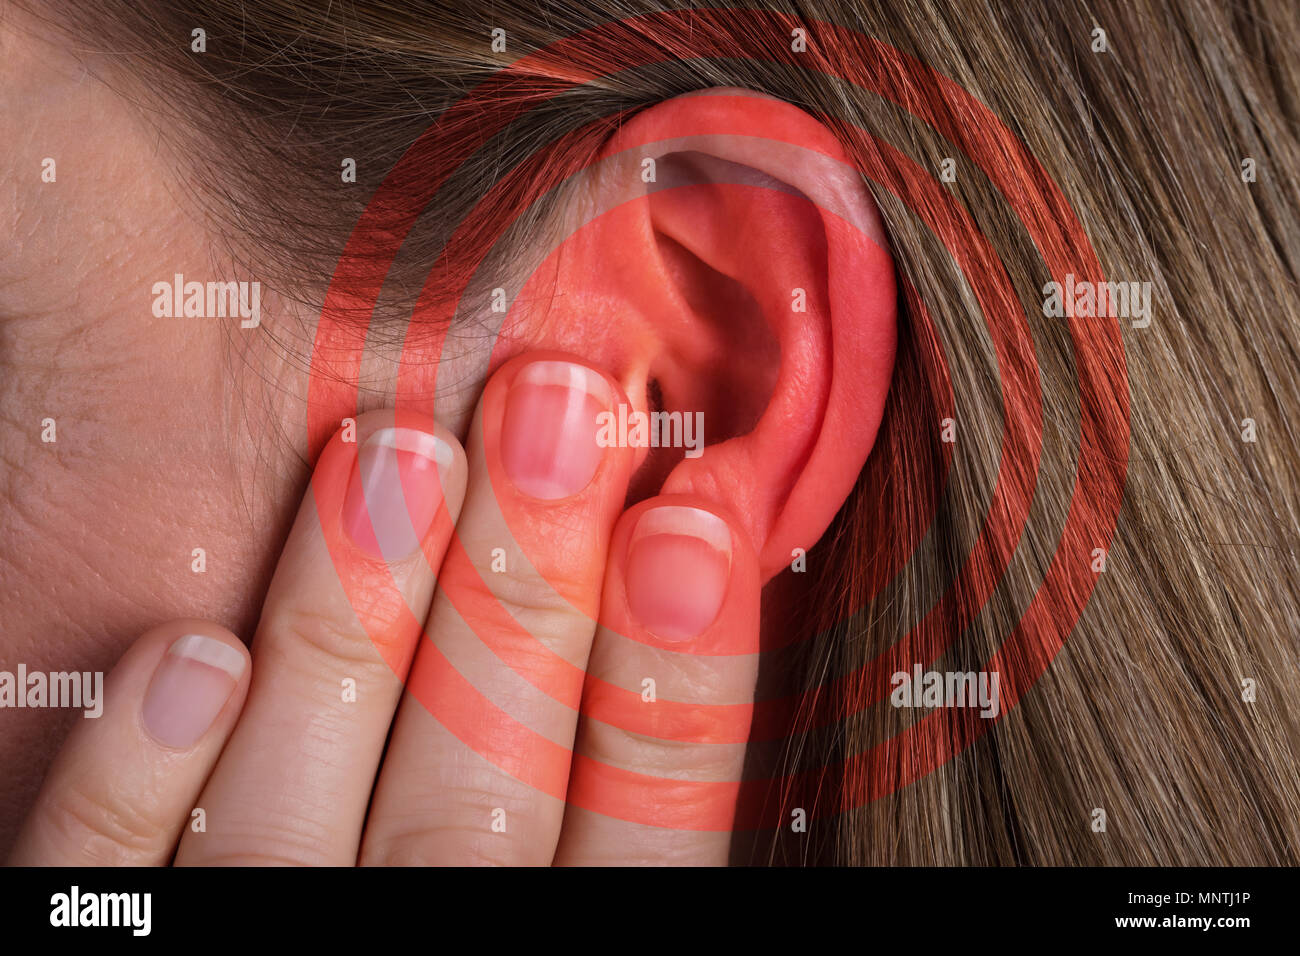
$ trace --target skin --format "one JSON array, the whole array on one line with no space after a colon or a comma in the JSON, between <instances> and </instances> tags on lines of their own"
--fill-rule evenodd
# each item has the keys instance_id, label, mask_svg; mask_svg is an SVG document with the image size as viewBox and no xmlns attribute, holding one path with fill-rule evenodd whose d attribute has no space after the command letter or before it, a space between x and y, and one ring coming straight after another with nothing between
<instances>
[{"instance_id":1,"label":"skin","mask_svg":"<svg viewBox=\"0 0 1300 956\"><path fill-rule=\"evenodd\" d=\"M268 423L301 420L307 383L290 358L261 345L232 353L232 329L218 320L154 320L146 293L162 277L233 275L154 130L131 103L92 76L57 42L12 19L0 21L0 90L18 109L0 110L0 207L15 241L0 262L0 476L0 589L6 597L0 668L110 671L104 718L88 722L56 709L0 710L0 856L21 863L305 863L722 863L728 858L731 782L741 777L746 726L713 726L714 742L682 744L623 729L636 722L612 687L638 694L644 674L658 674L663 699L741 708L753 698L760 635L759 592L795 546L811 547L843 500L872 443L892 359L892 278L866 341L885 344L850 367L873 370L870 389L834 387L831 361L854 356L855 335L822 317L750 316L764 331L740 363L716 326L737 311L730 298L705 307L709 279L670 302L646 293L691 282L689 255L630 289L590 266L618 248L637 266L656 261L635 243L651 231L627 215L577 239L544 268L537 301L573 302L577 315L522 314L509 352L441 355L451 380L479 382L438 403L437 417L402 421L454 448L456 465L440 484L446 510L422 541L423 556L367 565L350 539L332 536L359 446L394 419L382 409L358 416L355 444L336 436L304 496L307 471ZM667 407L701 409L716 429L704 459L673 464L632 449L608 449L589 485L558 500L537 499L502 474L502 405L515 377L533 361L574 362L606 382L610 397L644 411L647 380L659 376ZM717 616L695 640L725 657L686 655L638 622L629 548L640 516L661 504L708 511L726 528L732 551ZM201 633L235 651L246 664L228 701L202 738L182 748L162 744L142 718L150 680L176 639ZM818 224L776 193L762 212L776 226L770 248L734 265L747 285L782 275L776 302L813 273L796 240ZM720 161L749 161L812 195L824 185L881 249L879 218L856 178L790 160L786 147L747 157L721 144ZM726 202L703 224L669 197L656 208L674 241L730 271ZM670 139L679 113L699 114L699 101L653 111L620 136ZM313 320L266 291L263 322L291 326ZM396 580L409 613L379 614L361 629L355 607L386 608ZM828 153L826 132L789 107L782 117ZM490 570L491 548L508 541L524 556L501 575ZM475 741L479 714L507 714L502 735ZM503 600L528 639L521 643L493 616ZM750 115L720 98L708 106L725 119ZM357 681L357 703L340 707L341 680ZM209 815L205 834L186 828L193 806ZM56 158L58 182L41 183L40 159ZM487 812L504 807L511 822L502 835ZM194 547L206 550L207 571L190 570ZM45 418L57 421L57 442L41 442ZM475 720L436 710L451 698ZM610 780L602 765L641 776ZM780 593L768 612L799 600Z\"/></svg>"},{"instance_id":2,"label":"skin","mask_svg":"<svg viewBox=\"0 0 1300 956\"><path fill-rule=\"evenodd\" d=\"M6 257L3 280L5 427L4 586L8 596L5 656L34 670L109 669L131 634L146 630L110 676L105 719L78 723L16 841L10 863L166 862L195 802L225 824L218 839L181 843L178 862L354 862L367 797L402 685L354 627L349 648L320 650L320 636L270 624L259 633L256 664L259 684L241 721L251 669L207 736L182 754L156 744L137 716L150 677L170 642L184 633L209 633L244 651L235 633L252 633L256 621L292 616L285 601L308 601L313 616L332 603L340 631L351 613L312 534L301 535L277 558L289 597L258 607L278 537L255 529L285 528L285 503L300 480L290 471L251 496L244 477L259 467L257 434L226 430L238 413L225 367L202 358L226 353L229 333L217 324L149 322L141 317L141 277L161 260L192 276L209 274L214 245L187 204L172 201L189 190L157 152L152 132L116 93L88 76L57 46L25 33L6 32L5 89L48 117L39 126L10 111L0 133L16 144L6 175L19 255ZM438 769L427 765L384 777L383 801L392 807L369 838L366 862L551 862L563 816L562 802L546 797L545 822L511 842L507 856L484 846L483 814L449 799L451 845L438 837L435 817L412 824L411 804L425 802L414 784ZM294 792L301 766L285 763L302 749L297 737L277 737L289 700L330 709L312 685L360 653L361 699L383 698L358 716L336 717L335 753L308 756L341 769L312 793ZM7 710L0 761L5 767L6 845L69 724L55 711ZM422 753L432 736L447 753L466 750L409 702L396 749ZM446 792L506 787L508 778L479 757L475 779L437 781ZM592 540L606 538L626 492L630 458L614 479L602 524L590 527ZM43 185L18 164L42 150L57 158L57 183ZM295 806L329 805L327 819L275 816L287 793ZM189 568L189 543L207 550L216 573L194 574ZM426 563L415 575L426 608L434 576ZM598 594L604 562L588 566L586 590ZM40 422L55 418L58 442L40 442ZM580 627L575 654L581 663L593 633ZM174 614L179 603L195 618L153 627ZM442 414L458 425L473 407L451 407ZM283 753L258 746L267 736L284 741ZM267 830L287 834L278 850L265 839ZM150 575L98 571L132 567L149 567ZM315 502L306 502L303 521L313 521ZM455 434L440 430L463 460ZM79 275L79 289L66 288L67 274ZM159 391L180 399L158 406ZM123 246L121 235L149 237ZM362 418L360 441L374 422Z\"/></svg>"},{"instance_id":3,"label":"skin","mask_svg":"<svg viewBox=\"0 0 1300 956\"><path fill-rule=\"evenodd\" d=\"M583 594L618 592L621 583L605 569L623 566L626 538L613 525L635 522L654 500L621 515L632 459L630 448L614 449L578 494L539 502L503 485L467 487L467 475L486 479L500 453L492 444L502 430L487 420L466 454L449 432L427 419L404 415L401 426L437 437L451 453L440 484L446 507L413 557L387 562L361 559L350 541L334 537L345 567L337 576L325 540L356 458L354 445L338 439L327 449L279 562L252 648L252 660L236 636L208 622L185 619L155 628L134 644L110 676L104 717L78 725L50 772L9 862L18 865L161 864L176 854L177 864L458 864L723 863L728 858L730 811L707 829L654 827L643 811L663 798L694 803L680 782L662 776L686 768L694 780L722 783L740 777L744 747L704 745L650 747L632 732L577 734L576 714L564 708L533 709L542 699L510 701L532 730L554 736L580 759L570 768L567 753L550 768L607 813L574 813L561 801L495 770L520 745L509 741L469 747L430 720L427 703L446 708L446 701L404 692L392 660L471 654L480 638L448 597L476 564L478 574L490 570L476 540L503 540L495 523L505 513L521 528L521 546L545 527L559 546L532 550L536 575L566 574L566 598L512 605L514 617L547 646L585 671L592 644L619 640L573 610ZM140 703L173 640L192 634L219 641L239 663L231 695L206 733L185 745L161 738ZM757 643L757 556L735 539L726 599L700 638ZM740 680L718 683L709 664L682 675L659 663L673 692L752 694L753 671L727 666ZM651 779L639 792L601 794L602 781L589 779L592 759ZM544 591L531 570L514 577L486 575L490 598L510 600ZM420 629L376 606L388 573L416 621L428 617L432 644L420 642ZM480 418L496 415L513 377L534 360L526 356L503 367L485 392ZM373 412L359 419L356 448L394 421L391 412ZM370 593L359 616L340 587L340 576ZM366 805L395 709L396 723L369 814ZM626 624L665 663L675 648ZM564 672L561 661L548 665L531 652L534 679ZM446 560L453 525L465 546L463 561ZM185 829L191 807L201 807L211 826ZM357 704L339 695L340 677L355 681ZM566 560L573 548L595 556L579 568ZM497 813L508 823L504 834L491 826ZM476 686L493 697L490 678ZM521 508L534 512L531 533ZM435 594L434 567L445 580ZM701 503L673 497L677 507ZM619 551L605 551L612 533Z\"/></svg>"},{"instance_id":4,"label":"skin","mask_svg":"<svg viewBox=\"0 0 1300 956\"><path fill-rule=\"evenodd\" d=\"M0 21L0 84L8 101L25 107L0 111L0 136L13 145L0 159L1 207L13 241L0 261L0 399L6 412L0 432L4 506L0 511L0 569L7 621L0 651L9 670L22 660L32 669L110 669L134 637L183 610L249 633L277 546L253 528L286 529L286 503L245 493L255 453L249 435L232 436L224 425L231 401L219 368L205 366L202 355L221 355L223 330L214 325L147 322L141 282L163 260L204 275L210 240L186 208L171 199L188 192L160 160L150 131L113 91L86 76L66 52L7 20ZM0 747L0 849L8 847L72 718L57 711L6 710ZM58 180L43 192L30 162L48 155L57 159ZM200 545L213 557L213 574L190 572L188 553ZM58 443L42 444L40 422L47 417L56 419Z\"/></svg>"},{"instance_id":5,"label":"skin","mask_svg":"<svg viewBox=\"0 0 1300 956\"><path fill-rule=\"evenodd\" d=\"M149 130L117 94L86 76L61 50L29 35L6 33L6 90L50 117L39 126L10 111L0 133L16 143L5 176L20 254L6 258L4 280L4 585L8 600L4 656L33 670L109 669L133 633L148 632L131 646L109 679L104 719L78 722L29 814L26 808L68 721L52 722L53 710L6 710L3 743L6 821L26 819L10 858L11 863L159 863L168 861L192 806L201 804L215 822L215 837L181 841L178 863L355 862L371 784L402 686L357 624L321 546L317 506L310 494L282 554L263 529L285 527L284 503L301 483L291 471L250 497L245 479L258 465L258 435L226 430L237 411L224 365L203 360L230 348L220 325L142 320L141 280L159 260L195 276L209 273L213 244L189 208L170 199L187 191L157 154ZM535 822L526 806L505 852L484 846L488 819L469 799L449 799L413 824L431 773L445 793L474 793L474 804L510 781L484 760L463 780L448 776L439 766L473 758L408 697L393 749L423 755L434 738L444 757L383 775L378 822L368 826L365 862L551 862L559 837L564 804L547 796ZM208 634L247 655L236 633L251 633L260 617L252 663L214 725L194 746L180 751L158 744L138 717L149 680L172 641L184 634ZM605 467L601 513L578 506L579 536L553 554L602 553L627 491L633 460L629 450L613 450L621 463ZM426 561L402 566L414 613L422 618L432 601L434 572L451 532L444 526ZM572 613L557 627L558 607L538 611L529 629L554 632L583 666L595 627ZM281 731L307 708L332 729L328 755ZM320 684L331 671L357 676L365 706L344 714ZM454 517L464 497L464 457L455 433L428 420L421 424L456 450L459 474L446 497ZM57 157L57 183L41 184L18 165L42 150ZM604 561L587 563L579 588L592 611L605 573ZM213 571L197 576L189 568L190 542L209 553ZM278 559L279 586L261 607L269 561ZM537 531L571 524L549 503ZM572 746L577 716L567 711L555 731ZM359 422L358 444L386 417L374 412ZM40 423L55 418L58 442L40 442ZM182 604L194 617L160 626ZM279 810L325 805L324 817ZM473 407L443 410L455 423ZM65 287L68 273L80 276L77 290ZM121 235L149 237L124 247ZM726 850L715 838L710 861ZM388 637L412 645L417 634ZM159 391L177 399L158 405ZM156 160L142 172L139 157Z\"/></svg>"},{"instance_id":6,"label":"skin","mask_svg":"<svg viewBox=\"0 0 1300 956\"><path fill-rule=\"evenodd\" d=\"M188 201L192 188L160 152L158 135L125 98L88 74L65 47L8 9L0 22L0 90L16 108L0 110L0 134L10 146L0 156L0 212L13 239L0 261L0 463L4 507L0 509L0 586L7 614L0 655L5 669L108 671L135 637L181 612L250 636L304 486L306 471L258 423L246 420L244 402L266 398L252 370L230 372L230 330L216 321L172 322L151 318L150 283L177 271L197 276L221 275L220 247ZM8 709L0 713L0 856L10 848L51 760L77 718L57 710ZM287 363L268 353L255 362L282 384L286 404L305 394L305 384ZM451 427L464 431L476 397L472 389L442 413ZM263 298L264 315L295 320L287 306L272 293ZM45 156L56 158L57 182L43 184L37 171ZM196 575L189 566L195 546L207 552L208 572ZM55 418L58 442L41 442L43 419Z\"/></svg>"}]
</instances>

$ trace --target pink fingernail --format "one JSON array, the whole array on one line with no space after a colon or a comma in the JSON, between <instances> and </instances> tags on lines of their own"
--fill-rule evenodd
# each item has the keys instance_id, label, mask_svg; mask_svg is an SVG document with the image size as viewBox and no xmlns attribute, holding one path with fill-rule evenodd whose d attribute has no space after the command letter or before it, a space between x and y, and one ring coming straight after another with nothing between
<instances>
[{"instance_id":1,"label":"pink fingernail","mask_svg":"<svg viewBox=\"0 0 1300 956\"><path fill-rule=\"evenodd\" d=\"M434 434L410 428L388 428L373 433L360 449L343 505L342 524L358 546L374 557L394 562L414 553L431 527L443 498L440 468L447 469L455 458L452 449Z\"/></svg>"},{"instance_id":2,"label":"pink fingernail","mask_svg":"<svg viewBox=\"0 0 1300 956\"><path fill-rule=\"evenodd\" d=\"M231 696L245 670L246 658L238 650L221 641L203 635L187 635L173 642L157 668L144 698L142 716L146 730L162 745L177 749L189 749L206 733Z\"/></svg>"},{"instance_id":3,"label":"pink fingernail","mask_svg":"<svg viewBox=\"0 0 1300 956\"><path fill-rule=\"evenodd\" d=\"M508 394L503 418L501 440L501 461L510 480L521 492L536 499L555 500L574 496L588 485L598 469L604 450L597 444L598 416L611 406L611 390L602 375L582 366L560 361L533 362L517 374Z\"/></svg>"},{"instance_id":4,"label":"pink fingernail","mask_svg":"<svg viewBox=\"0 0 1300 956\"><path fill-rule=\"evenodd\" d=\"M679 642L696 638L714 622L724 600L729 580L732 544L731 533L725 521L710 512L688 506L662 506L650 509L640 516L630 538L626 582L627 603L635 619L662 640Z\"/></svg>"}]
</instances>

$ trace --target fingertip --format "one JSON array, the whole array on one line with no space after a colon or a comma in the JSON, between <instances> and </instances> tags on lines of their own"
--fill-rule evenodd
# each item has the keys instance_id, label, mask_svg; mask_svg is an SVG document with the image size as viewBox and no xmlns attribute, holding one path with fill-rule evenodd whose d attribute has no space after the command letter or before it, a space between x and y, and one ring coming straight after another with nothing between
<instances>
[{"instance_id":1,"label":"fingertip","mask_svg":"<svg viewBox=\"0 0 1300 956\"><path fill-rule=\"evenodd\" d=\"M481 428L494 487L507 510L567 508L595 497L613 506L621 503L635 463L635 449L620 441L609 425L618 408L627 406L627 399L618 381L604 371L568 353L544 351L518 356L501 367L486 386L476 425Z\"/></svg>"},{"instance_id":2,"label":"fingertip","mask_svg":"<svg viewBox=\"0 0 1300 956\"><path fill-rule=\"evenodd\" d=\"M758 651L756 606L760 585L756 555L741 524L726 509L695 495L662 495L638 503L621 517L612 541L612 584L603 622L621 621L627 637L688 653L716 655L750 654Z\"/></svg>"},{"instance_id":3,"label":"fingertip","mask_svg":"<svg viewBox=\"0 0 1300 956\"><path fill-rule=\"evenodd\" d=\"M251 657L247 648L232 632L216 624L195 619L181 619L156 627L141 639L147 657L153 664L142 690L139 713L142 728L153 743L169 750L190 750L212 731L231 728L241 707L251 673Z\"/></svg>"},{"instance_id":4,"label":"fingertip","mask_svg":"<svg viewBox=\"0 0 1300 956\"><path fill-rule=\"evenodd\" d=\"M42 790L16 844L12 861L27 865L156 865L169 860L188 812L236 722L249 684L250 660L246 646L228 630L210 622L182 618L150 629L133 643L104 682L93 680L86 718L65 743L45 778Z\"/></svg>"},{"instance_id":5,"label":"fingertip","mask_svg":"<svg viewBox=\"0 0 1300 956\"><path fill-rule=\"evenodd\" d=\"M461 443L449 429L425 415L400 409L380 409L358 416L355 422L341 430L318 463L311 482L321 523L327 534L339 534L371 559L393 563L413 557L427 538L444 538L454 524L463 503L468 477L467 457Z\"/></svg>"}]
</instances>

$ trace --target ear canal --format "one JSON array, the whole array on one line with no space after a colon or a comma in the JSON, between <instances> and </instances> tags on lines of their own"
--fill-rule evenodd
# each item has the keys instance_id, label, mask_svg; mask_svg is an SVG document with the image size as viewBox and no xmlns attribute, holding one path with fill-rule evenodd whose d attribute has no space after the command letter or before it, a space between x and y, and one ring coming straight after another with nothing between
<instances>
[{"instance_id":1,"label":"ear canal","mask_svg":"<svg viewBox=\"0 0 1300 956\"><path fill-rule=\"evenodd\" d=\"M744 281L720 270L671 232L656 225L654 229L655 251L666 278L675 286L676 299L692 321L689 336L677 339L650 367L652 389L648 389L646 404L651 416L661 415L675 429L680 418L684 440L651 448L633 484L634 501L659 492L677 462L706 454L705 449L754 430L774 391L780 368L782 348L763 308ZM705 206L715 203L707 194L712 183L729 181L729 177L750 179L753 171L694 151L666 155L660 162L658 182L653 191L682 190L676 200Z\"/></svg>"}]
</instances>

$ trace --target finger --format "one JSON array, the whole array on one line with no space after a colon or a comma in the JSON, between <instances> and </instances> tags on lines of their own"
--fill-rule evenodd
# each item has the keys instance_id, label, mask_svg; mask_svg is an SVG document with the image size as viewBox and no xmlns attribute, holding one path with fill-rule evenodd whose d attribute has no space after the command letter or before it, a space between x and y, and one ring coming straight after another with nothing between
<instances>
[{"instance_id":1,"label":"finger","mask_svg":"<svg viewBox=\"0 0 1300 956\"><path fill-rule=\"evenodd\" d=\"M599 628L591 655L566 813L555 863L564 865L726 864L752 714L758 663L760 577L757 558L739 524L724 517L724 510L697 497L673 495L641 502L622 517L612 539Z\"/></svg>"},{"instance_id":2,"label":"finger","mask_svg":"<svg viewBox=\"0 0 1300 956\"><path fill-rule=\"evenodd\" d=\"M585 666L594 630L609 534L625 499L636 451L597 443L598 415L623 399L617 383L599 371L555 354L526 356L506 364L487 385L471 431L469 450L471 479L464 510L441 573L425 639L414 664L375 795L362 854L363 863L549 863L557 840Z\"/></svg>"},{"instance_id":3,"label":"finger","mask_svg":"<svg viewBox=\"0 0 1300 956\"><path fill-rule=\"evenodd\" d=\"M83 720L66 742L47 775L35 805L18 838L10 865L158 865L168 863L201 789L237 719L248 687L248 652L233 634L206 622L183 619L153 629L134 643L108 677L98 698L103 709L97 718Z\"/></svg>"},{"instance_id":4,"label":"finger","mask_svg":"<svg viewBox=\"0 0 1300 956\"><path fill-rule=\"evenodd\" d=\"M435 577L463 497L466 464L456 439L429 418L385 410L359 417L352 441L346 430L335 436L322 455L272 581L252 648L255 672L244 714L200 798L208 816L206 833L186 832L176 859L181 864L354 864L369 795L404 677L431 600Z\"/></svg>"}]
</instances>

